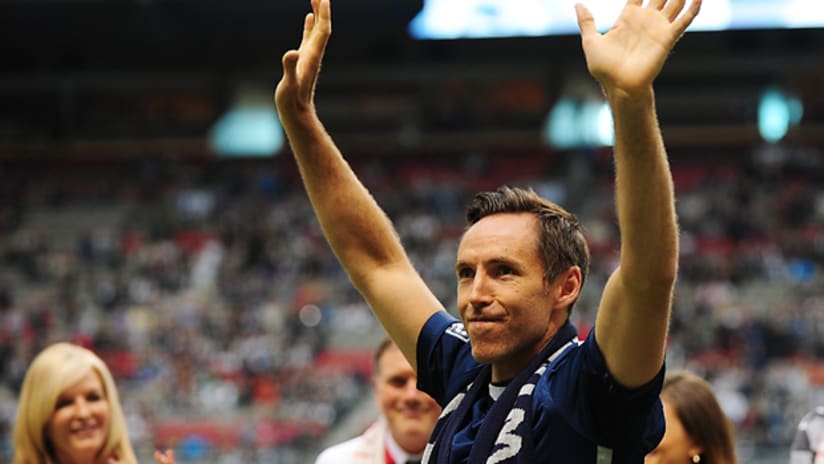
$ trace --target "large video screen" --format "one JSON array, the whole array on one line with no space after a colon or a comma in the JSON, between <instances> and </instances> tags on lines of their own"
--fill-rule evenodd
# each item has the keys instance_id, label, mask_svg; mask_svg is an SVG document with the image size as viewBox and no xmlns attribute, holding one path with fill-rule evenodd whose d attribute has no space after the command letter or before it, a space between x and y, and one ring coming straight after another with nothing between
<instances>
[{"instance_id":1,"label":"large video screen","mask_svg":"<svg viewBox=\"0 0 824 464\"><path fill-rule=\"evenodd\" d=\"M598 29L604 31L615 21L625 2L621 0L425 0L422 9L409 24L410 36L419 39L448 39L521 37L578 34L578 29L574 6L577 1L587 6L593 14ZM824 27L824 0L704 0L700 14L687 31L716 31L734 29L772 29Z\"/></svg>"}]
</instances>

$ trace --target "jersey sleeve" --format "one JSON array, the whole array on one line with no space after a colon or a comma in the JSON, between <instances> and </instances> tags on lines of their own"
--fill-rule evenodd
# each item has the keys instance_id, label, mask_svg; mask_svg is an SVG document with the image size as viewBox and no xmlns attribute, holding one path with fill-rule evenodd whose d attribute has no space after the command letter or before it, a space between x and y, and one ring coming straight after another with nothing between
<instances>
[{"instance_id":1,"label":"jersey sleeve","mask_svg":"<svg viewBox=\"0 0 824 464\"><path fill-rule=\"evenodd\" d=\"M418 384L418 388L432 396L442 407L453 397L464 390L477 374L481 366L471 357L471 349L468 336L461 322L445 311L441 311L432 315L421 330L416 347Z\"/></svg>"},{"instance_id":2,"label":"jersey sleeve","mask_svg":"<svg viewBox=\"0 0 824 464\"><path fill-rule=\"evenodd\" d=\"M627 388L618 383L609 372L592 330L582 345L576 349L570 350L567 356L563 356L550 366L552 380L542 386L553 399L552 404L565 419L569 426L587 439L603 447L620 450L620 454L643 455L655 448L664 434L664 420L662 407L659 397L664 378L664 366L650 382L638 388ZM636 449L625 449L630 444L641 447ZM535 406L540 409L543 405L539 404Z\"/></svg>"}]
</instances>

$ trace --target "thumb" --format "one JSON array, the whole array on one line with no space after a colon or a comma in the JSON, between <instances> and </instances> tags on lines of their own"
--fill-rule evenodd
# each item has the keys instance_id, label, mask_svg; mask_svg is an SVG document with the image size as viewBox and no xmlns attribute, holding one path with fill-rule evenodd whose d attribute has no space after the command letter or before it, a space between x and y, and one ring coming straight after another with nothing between
<instances>
[{"instance_id":1,"label":"thumb","mask_svg":"<svg viewBox=\"0 0 824 464\"><path fill-rule=\"evenodd\" d=\"M581 3L576 3L575 7L579 29L583 39L590 35L596 33L596 30L593 17L590 11Z\"/></svg>"},{"instance_id":2,"label":"thumb","mask_svg":"<svg viewBox=\"0 0 824 464\"><path fill-rule=\"evenodd\" d=\"M284 72L283 79L286 83L290 83L296 81L296 72L297 64L299 57L299 52L296 50L289 50L283 55L282 60L282 64Z\"/></svg>"}]
</instances>

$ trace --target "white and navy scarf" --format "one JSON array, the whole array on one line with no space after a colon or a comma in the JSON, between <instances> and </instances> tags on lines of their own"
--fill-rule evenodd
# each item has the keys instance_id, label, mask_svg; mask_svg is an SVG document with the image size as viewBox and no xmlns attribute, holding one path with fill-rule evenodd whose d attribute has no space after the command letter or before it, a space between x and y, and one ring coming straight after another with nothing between
<instances>
[{"instance_id":1,"label":"white and navy scarf","mask_svg":"<svg viewBox=\"0 0 824 464\"><path fill-rule=\"evenodd\" d=\"M507 386L486 414L476 436L469 455L468 464L535 464L536 460L532 432L531 410L532 395L538 382L550 363L570 345L577 342L577 329L568 321L540 353ZM455 396L444 408L424 452L422 464L450 462L450 448L455 435L465 424L472 407L487 391L486 387L491 379L491 366L484 365L466 391Z\"/></svg>"}]
</instances>

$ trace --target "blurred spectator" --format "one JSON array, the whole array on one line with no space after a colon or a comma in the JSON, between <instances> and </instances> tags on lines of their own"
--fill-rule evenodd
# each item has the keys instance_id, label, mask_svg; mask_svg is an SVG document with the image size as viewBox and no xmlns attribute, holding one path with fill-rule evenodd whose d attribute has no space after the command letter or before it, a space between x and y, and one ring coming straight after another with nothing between
<instances>
[{"instance_id":1,"label":"blurred spectator","mask_svg":"<svg viewBox=\"0 0 824 464\"><path fill-rule=\"evenodd\" d=\"M790 464L824 464L824 406L818 406L803 417L800 422L794 439L791 447Z\"/></svg>"},{"instance_id":2,"label":"blurred spectator","mask_svg":"<svg viewBox=\"0 0 824 464\"><path fill-rule=\"evenodd\" d=\"M29 366L23 383L14 430L13 459L14 464L26 464L46 462L104 462L111 463L136 464L137 460L128 436L125 419L114 380L105 363L92 352L79 346L67 343L56 343L41 351Z\"/></svg>"},{"instance_id":3,"label":"blurred spectator","mask_svg":"<svg viewBox=\"0 0 824 464\"><path fill-rule=\"evenodd\" d=\"M373 382L375 397L380 415L378 419L360 436L325 449L318 457L314 464L400 464L420 461L423 453L441 410L440 406L427 394L417 389L417 375L398 347L386 336L377 347L373 360Z\"/></svg>"},{"instance_id":4,"label":"blurred spectator","mask_svg":"<svg viewBox=\"0 0 824 464\"><path fill-rule=\"evenodd\" d=\"M645 457L645 464L676 464L690 462L694 464L736 464L734 431L732 424L724 414L716 399L711 386L704 380L689 371L679 370L668 374L661 393L666 423L665 434L658 446Z\"/></svg>"}]
</instances>

